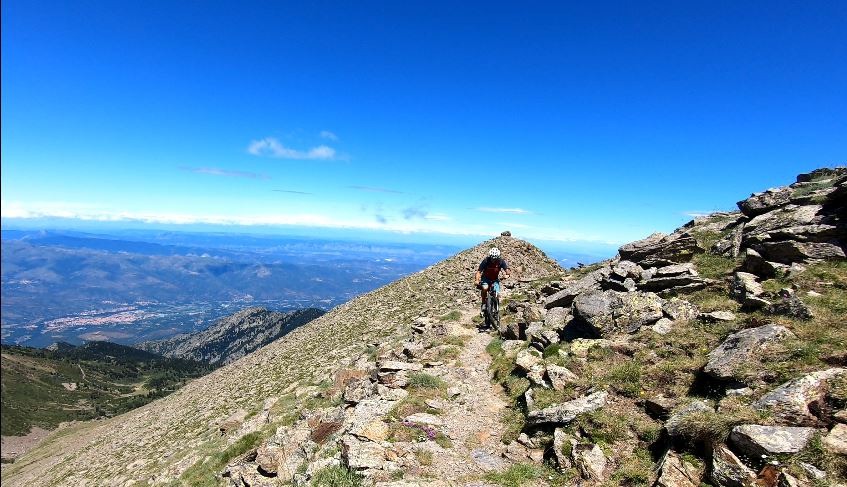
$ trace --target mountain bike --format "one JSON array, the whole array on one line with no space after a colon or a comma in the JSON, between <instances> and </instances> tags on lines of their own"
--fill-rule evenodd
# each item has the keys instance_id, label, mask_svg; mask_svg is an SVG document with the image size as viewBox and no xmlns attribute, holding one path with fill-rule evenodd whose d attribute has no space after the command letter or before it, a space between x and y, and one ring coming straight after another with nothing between
<instances>
[{"instance_id":1,"label":"mountain bike","mask_svg":"<svg viewBox=\"0 0 847 487\"><path fill-rule=\"evenodd\" d=\"M489 285L488 283L482 282L477 287L481 289L486 289L487 291L484 309L483 311L484 319L484 327L491 329L499 329L500 320L499 313L499 296L496 290L498 286Z\"/></svg>"}]
</instances>

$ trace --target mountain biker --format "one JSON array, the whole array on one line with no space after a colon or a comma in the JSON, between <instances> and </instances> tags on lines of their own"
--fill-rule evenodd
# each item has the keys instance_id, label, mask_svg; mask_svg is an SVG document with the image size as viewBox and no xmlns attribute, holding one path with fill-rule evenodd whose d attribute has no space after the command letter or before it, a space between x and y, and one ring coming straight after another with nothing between
<instances>
[{"instance_id":1,"label":"mountain biker","mask_svg":"<svg viewBox=\"0 0 847 487\"><path fill-rule=\"evenodd\" d=\"M510 277L510 272L507 262L501 258L500 251L497 247L492 247L489 251L488 255L480 264L475 274L475 285L481 289L481 310L484 314L488 286L494 286L493 287L495 293L499 294L500 290L499 277L501 271L504 271L504 277ZM482 283L488 284L486 286L481 286Z\"/></svg>"}]
</instances>

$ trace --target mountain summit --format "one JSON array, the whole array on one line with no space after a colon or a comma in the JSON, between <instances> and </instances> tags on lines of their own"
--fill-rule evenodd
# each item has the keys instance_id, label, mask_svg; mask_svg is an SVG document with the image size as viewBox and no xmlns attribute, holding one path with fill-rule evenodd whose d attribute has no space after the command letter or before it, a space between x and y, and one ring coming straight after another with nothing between
<instances>
[{"instance_id":1,"label":"mountain summit","mask_svg":"<svg viewBox=\"0 0 847 487\"><path fill-rule=\"evenodd\" d=\"M59 430L37 448L3 470L4 485L307 485L640 485L683 486L810 485L823 482L838 485L847 478L847 362L845 228L847 170L838 167L800 175L793 185L754 194L738 204L740 210L699 218L667 235L659 233L621 247L615 259L566 272L532 245L505 234L338 307L267 346L183 387L172 395L113 419ZM492 244L499 247L513 270L502 294L502 328L494 335L478 332L478 295L471 283L473 272Z\"/></svg>"}]
</instances>

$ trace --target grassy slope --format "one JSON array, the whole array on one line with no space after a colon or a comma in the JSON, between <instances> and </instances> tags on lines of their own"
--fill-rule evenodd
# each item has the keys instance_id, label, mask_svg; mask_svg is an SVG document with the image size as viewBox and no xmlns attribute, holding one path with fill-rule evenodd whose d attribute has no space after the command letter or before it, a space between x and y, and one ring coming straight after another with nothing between
<instances>
[{"instance_id":1,"label":"grassy slope","mask_svg":"<svg viewBox=\"0 0 847 487\"><path fill-rule=\"evenodd\" d=\"M201 364L187 361L168 359L127 347L106 343L93 343L88 345L59 352L21 347L2 346L2 432L3 436L25 434L34 426L51 429L66 421L85 420L101 417L110 417L143 405L176 389L189 379L203 374L209 369ZM76 390L69 390L62 383L76 384Z\"/></svg>"}]
</instances>

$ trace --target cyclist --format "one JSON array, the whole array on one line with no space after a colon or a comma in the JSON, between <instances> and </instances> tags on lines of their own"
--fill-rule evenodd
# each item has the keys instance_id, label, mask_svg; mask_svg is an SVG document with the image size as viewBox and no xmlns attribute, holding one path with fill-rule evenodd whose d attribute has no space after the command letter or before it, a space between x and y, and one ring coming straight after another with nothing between
<instances>
[{"instance_id":1,"label":"cyclist","mask_svg":"<svg viewBox=\"0 0 847 487\"><path fill-rule=\"evenodd\" d=\"M499 277L501 271L504 271L504 278L510 277L510 272L506 260L501 258L500 250L496 247L492 247L489 251L488 255L480 264L475 274L475 285L481 288L481 311L484 316L485 304L488 286L493 286L495 293L499 294L500 290ZM487 286L481 286L481 282L489 285Z\"/></svg>"}]
</instances>

